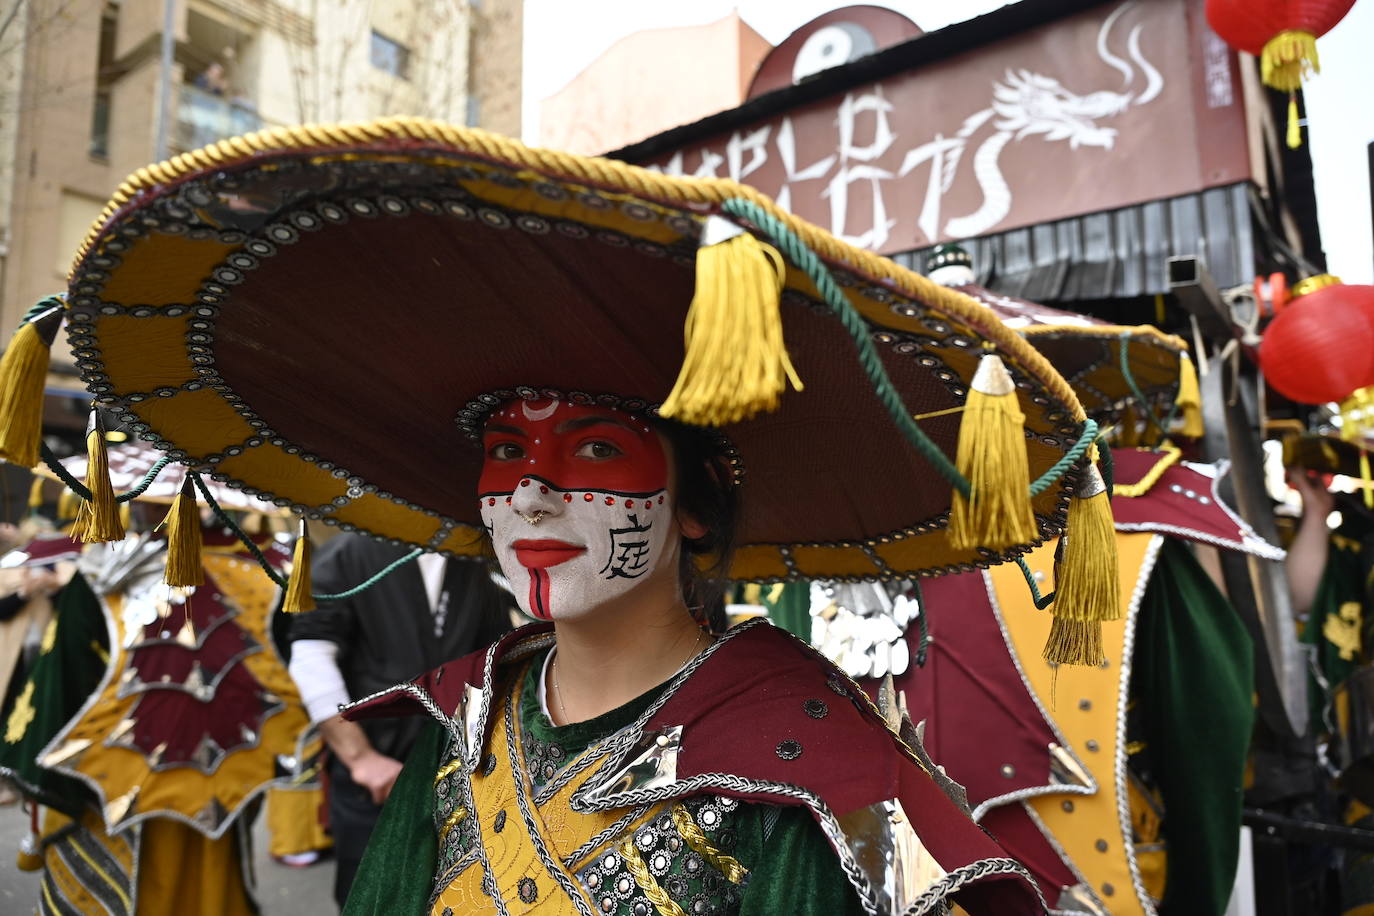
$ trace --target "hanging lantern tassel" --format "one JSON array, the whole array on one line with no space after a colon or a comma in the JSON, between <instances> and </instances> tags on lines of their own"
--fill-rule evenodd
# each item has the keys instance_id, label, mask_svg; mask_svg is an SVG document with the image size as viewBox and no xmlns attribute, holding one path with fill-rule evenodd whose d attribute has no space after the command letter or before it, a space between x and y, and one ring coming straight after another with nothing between
<instances>
[{"instance_id":1,"label":"hanging lantern tassel","mask_svg":"<svg viewBox=\"0 0 1374 916\"><path fill-rule=\"evenodd\" d=\"M961 419L955 467L970 484L970 496L954 491L947 537L955 550L969 550L981 547L999 549L1036 540L1038 532L1028 493L1030 476L1024 429L1024 415L1020 409L1013 380L1000 357L990 352L983 355L973 379Z\"/></svg>"},{"instance_id":2,"label":"hanging lantern tassel","mask_svg":"<svg viewBox=\"0 0 1374 916\"><path fill-rule=\"evenodd\" d=\"M1181 411L1183 422L1180 432L1185 438L1201 438L1205 432L1202 416L1199 382L1194 364L1188 354L1185 352L1180 354L1180 379L1176 403Z\"/></svg>"},{"instance_id":3,"label":"hanging lantern tassel","mask_svg":"<svg viewBox=\"0 0 1374 916\"><path fill-rule=\"evenodd\" d=\"M1110 505L1104 480L1095 465L1089 464L1070 505L1062 559L1055 571L1056 588L1051 629L1043 654L1044 659L1054 664L1100 665L1103 660L1101 622L1121 618L1118 554Z\"/></svg>"},{"instance_id":4,"label":"hanging lantern tassel","mask_svg":"<svg viewBox=\"0 0 1374 916\"><path fill-rule=\"evenodd\" d=\"M71 535L86 543L121 541L125 536L125 530L110 478L104 425L98 410L93 409L87 435L88 459L85 485L92 495L81 503Z\"/></svg>"},{"instance_id":5,"label":"hanging lantern tassel","mask_svg":"<svg viewBox=\"0 0 1374 916\"><path fill-rule=\"evenodd\" d=\"M194 587L204 584L204 573L201 559L202 545L202 527L192 477L188 472L179 493L172 505L164 522L167 528L168 550L164 580L168 586Z\"/></svg>"},{"instance_id":6,"label":"hanging lantern tassel","mask_svg":"<svg viewBox=\"0 0 1374 916\"><path fill-rule=\"evenodd\" d=\"M803 386L785 350L779 300L785 279L785 263L778 251L728 219L713 215L707 219L697 254L695 293L686 318L684 337L685 355L678 379L660 411L662 416L695 425L716 426L747 419L762 411L775 409L788 382L799 392Z\"/></svg>"},{"instance_id":7,"label":"hanging lantern tassel","mask_svg":"<svg viewBox=\"0 0 1374 916\"><path fill-rule=\"evenodd\" d=\"M1302 145L1296 98L1296 93L1305 79L1320 71L1320 63L1316 46L1316 36L1309 32L1298 30L1285 30L1277 34L1264 45L1261 56L1262 83L1275 89L1289 94L1286 139L1288 148L1296 149Z\"/></svg>"},{"instance_id":8,"label":"hanging lantern tassel","mask_svg":"<svg viewBox=\"0 0 1374 916\"><path fill-rule=\"evenodd\" d=\"M14 335L0 360L0 459L31 469L39 462L44 394L51 345L61 324L64 310L60 303L37 315L21 326Z\"/></svg>"},{"instance_id":9,"label":"hanging lantern tassel","mask_svg":"<svg viewBox=\"0 0 1374 916\"><path fill-rule=\"evenodd\" d=\"M316 606L312 594L311 559L311 545L305 519L301 518L299 526L298 535L294 549L291 573L283 603L283 611L287 613L299 613L314 610Z\"/></svg>"}]
</instances>

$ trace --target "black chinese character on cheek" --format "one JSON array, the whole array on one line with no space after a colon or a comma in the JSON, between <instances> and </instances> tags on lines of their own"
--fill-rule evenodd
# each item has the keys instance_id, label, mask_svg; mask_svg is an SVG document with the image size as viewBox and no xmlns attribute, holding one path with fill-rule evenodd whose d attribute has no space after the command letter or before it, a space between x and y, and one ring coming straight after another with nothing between
<instances>
[{"instance_id":1,"label":"black chinese character on cheek","mask_svg":"<svg viewBox=\"0 0 1374 916\"><path fill-rule=\"evenodd\" d=\"M608 579L619 577L634 579L642 575L648 566L649 541L646 534L652 526L652 522L640 525L636 514L629 514L627 517L628 527L610 529L612 544L607 562L600 572Z\"/></svg>"}]
</instances>

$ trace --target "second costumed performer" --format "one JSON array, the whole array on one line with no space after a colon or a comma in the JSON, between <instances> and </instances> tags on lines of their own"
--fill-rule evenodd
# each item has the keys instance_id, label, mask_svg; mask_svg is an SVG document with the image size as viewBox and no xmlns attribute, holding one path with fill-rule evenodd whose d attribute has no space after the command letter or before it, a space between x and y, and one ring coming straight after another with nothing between
<instances>
[{"instance_id":1,"label":"second costumed performer","mask_svg":"<svg viewBox=\"0 0 1374 916\"><path fill-rule=\"evenodd\" d=\"M272 131L226 142L135 174L93 230L72 273L67 325L92 391L135 429L192 467L334 525L458 557L494 553L532 625L473 655L352 705L349 717L422 715L428 722L386 804L346 913L750 914L935 913L951 898L973 914L1041 913L1043 904L1023 870L948 797L909 728L894 732L854 683L801 641L759 622L724 629L718 592L726 581L911 577L999 563L1067 529L1048 656L1059 663L1096 662L1098 618L1117 607L1110 512L1093 456L1094 425L1050 364L983 306L784 214L754 190L727 181L676 179L615 163L529 149L491 135L409 118L360 125ZM295 579L287 608L309 609L309 584Z\"/></svg>"}]
</instances>

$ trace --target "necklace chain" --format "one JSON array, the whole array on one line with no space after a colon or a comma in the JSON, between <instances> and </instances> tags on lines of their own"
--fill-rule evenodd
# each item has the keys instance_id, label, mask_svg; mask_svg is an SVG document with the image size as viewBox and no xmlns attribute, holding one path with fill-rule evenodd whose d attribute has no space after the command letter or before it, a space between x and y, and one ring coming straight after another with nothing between
<instances>
[{"instance_id":1,"label":"necklace chain","mask_svg":"<svg viewBox=\"0 0 1374 916\"><path fill-rule=\"evenodd\" d=\"M555 647L555 654L551 666L551 674L554 696L557 702L563 724L568 724L568 718L558 677L558 658ZM682 664L678 667L679 671L698 654L698 648L706 634L706 630L699 630L698 635Z\"/></svg>"}]
</instances>

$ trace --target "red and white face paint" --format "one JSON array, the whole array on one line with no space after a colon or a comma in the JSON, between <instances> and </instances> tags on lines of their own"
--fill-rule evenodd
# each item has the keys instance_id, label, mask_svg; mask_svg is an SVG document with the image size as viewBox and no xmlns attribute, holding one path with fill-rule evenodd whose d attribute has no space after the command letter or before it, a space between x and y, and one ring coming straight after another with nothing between
<instances>
[{"instance_id":1,"label":"red and white face paint","mask_svg":"<svg viewBox=\"0 0 1374 916\"><path fill-rule=\"evenodd\" d=\"M481 514L501 566L524 612L541 620L579 617L623 596L669 564L675 569L679 548L668 489L669 467L659 436L647 422L619 410L546 401L510 401L489 416L483 438L486 455L478 485Z\"/></svg>"}]
</instances>

